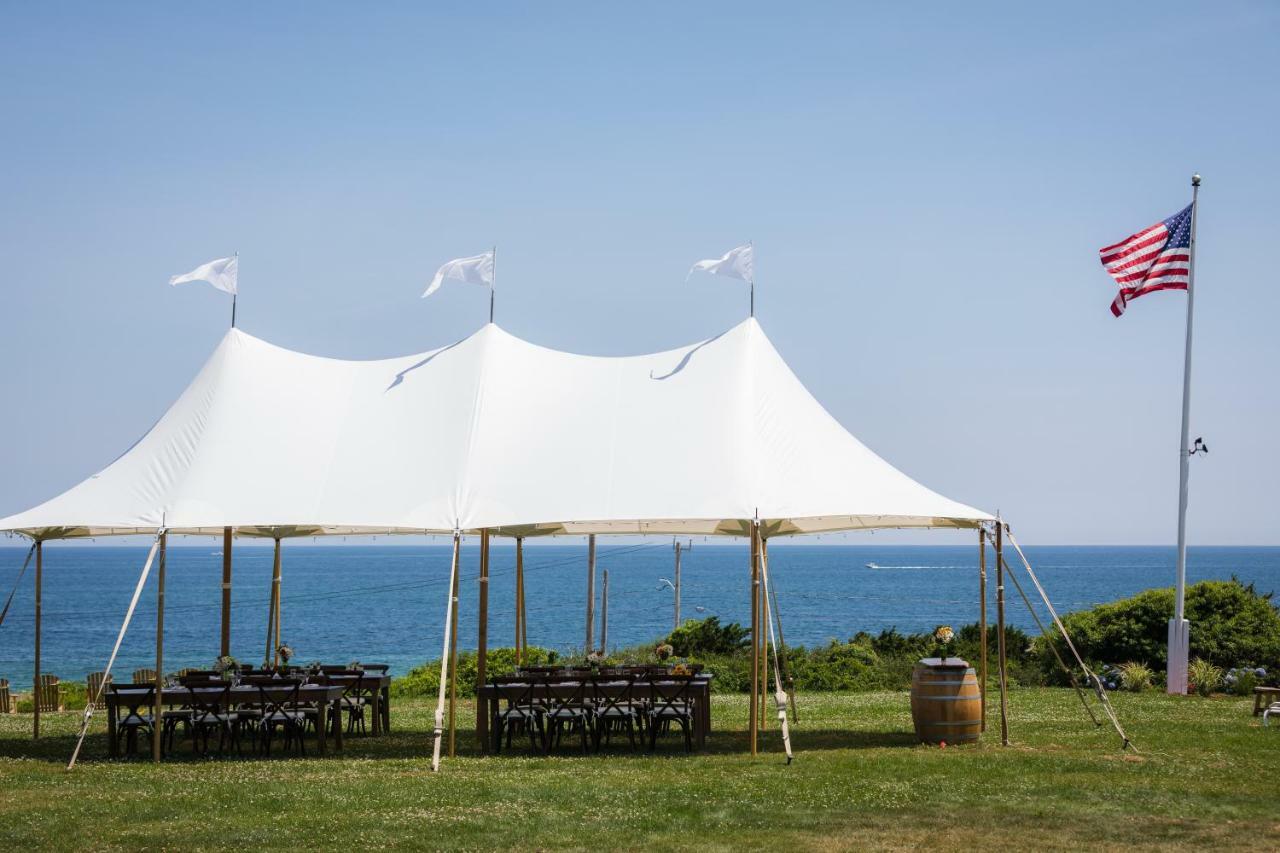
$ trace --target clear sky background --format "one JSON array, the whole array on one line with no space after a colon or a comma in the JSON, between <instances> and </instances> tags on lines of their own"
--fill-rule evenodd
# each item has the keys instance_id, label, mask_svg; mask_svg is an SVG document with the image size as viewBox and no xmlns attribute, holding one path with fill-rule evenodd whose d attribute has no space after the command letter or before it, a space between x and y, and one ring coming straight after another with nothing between
<instances>
[{"instance_id":1,"label":"clear sky background","mask_svg":"<svg viewBox=\"0 0 1280 853\"><path fill-rule=\"evenodd\" d=\"M52 497L105 465L147 429L195 374L229 324L229 298L201 284L169 289L167 276L239 250L241 257L240 327L287 348L364 359L424 350L462 338L486 320L487 293L455 282L427 301L418 298L438 263L498 244L497 321L514 334L551 347L598 354L649 352L712 336L746 316L746 286L706 276L683 282L689 265L752 238L757 246L757 318L801 379L847 428L904 471L952 498L1007 515L1026 542L1172 544L1175 530L1184 295L1145 296L1117 321L1107 310L1116 289L1099 266L1096 250L1187 205L1191 172L1202 172L1192 430L1213 448L1192 464L1191 544L1280 544L1276 515L1280 289L1273 256L1280 219L1280 6L1268 3L924 5L872 8L843 4L455 4L4 4L0 9L0 301L3 416L0 420L0 516ZM954 543L946 534L878 534L875 541Z\"/></svg>"}]
</instances>

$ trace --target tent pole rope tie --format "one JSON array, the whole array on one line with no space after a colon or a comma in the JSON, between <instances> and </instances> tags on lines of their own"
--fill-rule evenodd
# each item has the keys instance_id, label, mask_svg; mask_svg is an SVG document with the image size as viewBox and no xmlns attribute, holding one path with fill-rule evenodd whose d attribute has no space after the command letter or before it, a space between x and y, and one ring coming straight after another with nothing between
<instances>
[{"instance_id":1,"label":"tent pole rope tie","mask_svg":"<svg viewBox=\"0 0 1280 853\"><path fill-rule=\"evenodd\" d=\"M1059 666L1066 675L1081 701L1086 711L1096 726L1102 725L1089 705L1081 688L1074 674L1066 664L1056 647L1052 637L1035 611L1029 599L1007 561L1003 560L1003 555L1001 558L1005 569L1032 617L1043 635Z\"/></svg>"},{"instance_id":2,"label":"tent pole rope tie","mask_svg":"<svg viewBox=\"0 0 1280 853\"><path fill-rule=\"evenodd\" d=\"M36 542L33 540L20 571L16 579L13 587L7 598L3 608L0 612L0 627L4 622L20 583L27 569L36 548Z\"/></svg>"},{"instance_id":3,"label":"tent pole rope tie","mask_svg":"<svg viewBox=\"0 0 1280 853\"><path fill-rule=\"evenodd\" d=\"M1024 553L1013 536L1008 525L1004 523L1004 530L1046 606L1054 622L1083 672L1094 686L1103 708L1123 742L1122 748L1132 749L1137 755L1138 750L1126 734L1113 709L1100 680L1087 665L1079 653Z\"/></svg>"},{"instance_id":4,"label":"tent pole rope tie","mask_svg":"<svg viewBox=\"0 0 1280 853\"><path fill-rule=\"evenodd\" d=\"M779 670L778 650L773 627L773 613L769 600L768 559L763 547L760 554L761 576L764 592L765 621L768 627L768 640L773 649L773 667L775 687L774 695L780 729L786 755L786 762L789 766L793 759L787 712L788 697Z\"/></svg>"},{"instance_id":5,"label":"tent pole rope tie","mask_svg":"<svg viewBox=\"0 0 1280 853\"><path fill-rule=\"evenodd\" d=\"M782 627L780 613L777 603L776 587L769 585L767 589L772 601L772 616L777 621L778 641L778 650L780 654L780 662L790 700L791 716L798 725L798 714L796 702L796 693L794 679L790 672L786 652L785 639Z\"/></svg>"},{"instance_id":6,"label":"tent pole rope tie","mask_svg":"<svg viewBox=\"0 0 1280 853\"><path fill-rule=\"evenodd\" d=\"M119 650L134 613L152 566L165 529L161 528L156 534L133 594L131 601L96 693L93 697L88 697L76 744L66 769L73 769L80 753L94 707L100 701L110 679L110 674ZM157 672L157 678L162 677Z\"/></svg>"}]
</instances>

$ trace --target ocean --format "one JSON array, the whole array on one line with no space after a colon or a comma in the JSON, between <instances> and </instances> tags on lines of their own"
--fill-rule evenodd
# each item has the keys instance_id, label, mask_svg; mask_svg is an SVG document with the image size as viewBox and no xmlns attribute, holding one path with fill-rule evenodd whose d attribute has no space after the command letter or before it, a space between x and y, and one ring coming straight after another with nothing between
<instances>
[{"instance_id":1,"label":"ocean","mask_svg":"<svg viewBox=\"0 0 1280 853\"><path fill-rule=\"evenodd\" d=\"M440 654L450 555L449 546L286 544L283 553L283 636L301 662L387 662L396 675ZM975 622L978 615L977 547L776 545L770 550L770 569L788 645L811 645L893 627L905 632ZM72 681L105 666L145 557L146 548L48 544L44 551L42 670ZM1059 612L1073 611L1174 582L1174 548L1042 546L1025 549ZM651 641L671 630L674 594L660 579L673 577L672 544L614 538L599 540L596 591L609 571L608 642L611 649ZM168 549L164 659L167 670L212 665L220 644L221 541L178 540ZM585 545L538 545L525 548L528 643L566 651L582 648L585 638ZM682 619L716 615L723 621L749 622L749 568L746 544L724 545L696 540L682 560ZM234 555L232 654L245 661L260 662L265 651L272 548L238 543ZM1189 551L1188 581L1237 577L1263 591L1280 590L1280 547L1195 547ZM0 634L0 674L20 690L32 683L33 568L28 568ZM513 644L514 547L495 541L491 559L489 645ZM115 666L118 674L153 665L155 646L155 577L153 572ZM478 551L473 538L463 550L459 646L475 647ZM0 547L0 596L8 596L27 549ZM1035 624L1011 584L1007 590L1009 622L1032 632ZM989 561L989 618L994 623L994 568Z\"/></svg>"}]
</instances>

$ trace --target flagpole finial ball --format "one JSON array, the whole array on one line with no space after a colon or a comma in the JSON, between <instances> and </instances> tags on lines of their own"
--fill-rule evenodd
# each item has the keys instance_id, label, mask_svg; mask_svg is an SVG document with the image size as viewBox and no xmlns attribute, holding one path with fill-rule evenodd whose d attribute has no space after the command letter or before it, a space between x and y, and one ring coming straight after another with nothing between
<instances>
[{"instance_id":1,"label":"flagpole finial ball","mask_svg":"<svg viewBox=\"0 0 1280 853\"><path fill-rule=\"evenodd\" d=\"M1201 177L1198 173L1193 175L1191 180L1193 186L1198 187L1201 183Z\"/></svg>"}]
</instances>

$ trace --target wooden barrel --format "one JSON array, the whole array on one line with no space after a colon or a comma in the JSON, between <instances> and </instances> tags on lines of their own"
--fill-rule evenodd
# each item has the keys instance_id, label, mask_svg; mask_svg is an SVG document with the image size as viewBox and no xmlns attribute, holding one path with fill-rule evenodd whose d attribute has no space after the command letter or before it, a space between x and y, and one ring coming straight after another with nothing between
<instances>
[{"instance_id":1,"label":"wooden barrel","mask_svg":"<svg viewBox=\"0 0 1280 853\"><path fill-rule=\"evenodd\" d=\"M913 669L911 692L911 711L916 734L923 743L938 743L944 741L949 744L978 741L981 730L981 696L974 669L963 659L949 657L944 660L939 658L923 658Z\"/></svg>"}]
</instances>

